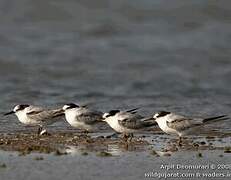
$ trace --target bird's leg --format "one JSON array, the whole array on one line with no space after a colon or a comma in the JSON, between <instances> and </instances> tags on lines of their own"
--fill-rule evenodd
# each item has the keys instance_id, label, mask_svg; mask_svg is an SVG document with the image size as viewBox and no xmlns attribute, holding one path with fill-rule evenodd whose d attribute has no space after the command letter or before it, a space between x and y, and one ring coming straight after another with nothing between
<instances>
[{"instance_id":1,"label":"bird's leg","mask_svg":"<svg viewBox=\"0 0 231 180\"><path fill-rule=\"evenodd\" d=\"M51 135L46 131L48 130L44 129L42 125L39 125L39 127L37 133L38 136L45 135Z\"/></svg>"},{"instance_id":2,"label":"bird's leg","mask_svg":"<svg viewBox=\"0 0 231 180\"><path fill-rule=\"evenodd\" d=\"M134 136L133 133L124 133L122 139L123 137L123 140L127 142L131 142Z\"/></svg>"},{"instance_id":3,"label":"bird's leg","mask_svg":"<svg viewBox=\"0 0 231 180\"><path fill-rule=\"evenodd\" d=\"M42 130L42 126L39 125L39 127L37 131L37 135L39 136Z\"/></svg>"},{"instance_id":4,"label":"bird's leg","mask_svg":"<svg viewBox=\"0 0 231 180\"><path fill-rule=\"evenodd\" d=\"M122 138L123 140L127 142L127 141L129 137L130 136L126 133L123 133Z\"/></svg>"},{"instance_id":5,"label":"bird's leg","mask_svg":"<svg viewBox=\"0 0 231 180\"><path fill-rule=\"evenodd\" d=\"M182 146L182 137L180 136L179 135L178 146Z\"/></svg>"},{"instance_id":6,"label":"bird's leg","mask_svg":"<svg viewBox=\"0 0 231 180\"><path fill-rule=\"evenodd\" d=\"M85 129L82 129L80 132L80 136L84 136L84 137L88 136L89 130Z\"/></svg>"},{"instance_id":7,"label":"bird's leg","mask_svg":"<svg viewBox=\"0 0 231 180\"><path fill-rule=\"evenodd\" d=\"M85 129L81 132L81 133L85 135L87 135L89 132L89 130Z\"/></svg>"},{"instance_id":8,"label":"bird's leg","mask_svg":"<svg viewBox=\"0 0 231 180\"><path fill-rule=\"evenodd\" d=\"M133 133L129 133L128 137L129 136L130 137L129 142L131 142L134 136L134 134Z\"/></svg>"},{"instance_id":9,"label":"bird's leg","mask_svg":"<svg viewBox=\"0 0 231 180\"><path fill-rule=\"evenodd\" d=\"M40 131L40 135L50 135L47 131L47 130L42 128L41 133Z\"/></svg>"}]
</instances>

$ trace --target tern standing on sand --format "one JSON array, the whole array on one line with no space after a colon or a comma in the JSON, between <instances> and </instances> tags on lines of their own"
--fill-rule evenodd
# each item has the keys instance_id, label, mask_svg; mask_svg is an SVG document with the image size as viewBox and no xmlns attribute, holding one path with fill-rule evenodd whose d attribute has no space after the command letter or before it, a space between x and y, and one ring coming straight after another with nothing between
<instances>
[{"instance_id":1,"label":"tern standing on sand","mask_svg":"<svg viewBox=\"0 0 231 180\"><path fill-rule=\"evenodd\" d=\"M153 116L154 120L158 123L159 126L165 133L170 134L177 135L180 137L179 141L180 139L179 143L181 142L181 138L182 136L191 135L195 135L199 133L200 131L199 129L203 128L204 125L218 121L222 120L226 120L229 119L226 115L216 116L217 117L203 118L191 118L184 116L165 111L160 111Z\"/></svg>"},{"instance_id":2,"label":"tern standing on sand","mask_svg":"<svg viewBox=\"0 0 231 180\"><path fill-rule=\"evenodd\" d=\"M44 129L46 126L51 124L57 121L60 117L64 115L64 113L62 109L48 110L41 107L24 104L20 104L22 105L16 105L13 110L9 112L4 114L6 117L6 115L15 114L20 122L27 125L35 125L39 126L38 133L40 135L46 133L46 129Z\"/></svg>"},{"instance_id":3,"label":"tern standing on sand","mask_svg":"<svg viewBox=\"0 0 231 180\"><path fill-rule=\"evenodd\" d=\"M106 121L115 131L119 133L123 133L125 137L126 136L128 135L132 137L133 137L133 133L143 130L147 128L152 127L156 125L156 122L152 120L154 119L152 118L145 118L137 113L137 108L136 108L134 109L133 109L125 111L116 110L112 110L107 113L104 113L103 118L104 120L102 121Z\"/></svg>"},{"instance_id":4,"label":"tern standing on sand","mask_svg":"<svg viewBox=\"0 0 231 180\"><path fill-rule=\"evenodd\" d=\"M63 109L65 113L65 117L68 123L72 126L77 128L82 129L87 132L97 131L100 130L108 128L107 124L103 122L102 123L102 118L103 112L91 110L85 106L80 106L73 103L70 103L63 106Z\"/></svg>"}]
</instances>

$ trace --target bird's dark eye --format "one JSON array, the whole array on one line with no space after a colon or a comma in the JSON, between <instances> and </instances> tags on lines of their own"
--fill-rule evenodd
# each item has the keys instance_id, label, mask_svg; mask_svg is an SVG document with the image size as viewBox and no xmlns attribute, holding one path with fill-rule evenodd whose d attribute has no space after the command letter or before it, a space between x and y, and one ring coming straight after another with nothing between
<instances>
[{"instance_id":1,"label":"bird's dark eye","mask_svg":"<svg viewBox=\"0 0 231 180\"><path fill-rule=\"evenodd\" d=\"M170 112L162 111L160 111L157 116L157 118L165 116L168 114L170 114Z\"/></svg>"},{"instance_id":2,"label":"bird's dark eye","mask_svg":"<svg viewBox=\"0 0 231 180\"><path fill-rule=\"evenodd\" d=\"M105 117L113 116L119 112L121 111L118 110L111 110L107 116Z\"/></svg>"},{"instance_id":3,"label":"bird's dark eye","mask_svg":"<svg viewBox=\"0 0 231 180\"><path fill-rule=\"evenodd\" d=\"M70 109L79 107L79 106L73 103L66 104L68 107L65 109Z\"/></svg>"},{"instance_id":4,"label":"bird's dark eye","mask_svg":"<svg viewBox=\"0 0 231 180\"><path fill-rule=\"evenodd\" d=\"M17 110L16 111L16 112L21 110L25 110L24 109L30 106L26 104L23 105L19 105Z\"/></svg>"}]
</instances>

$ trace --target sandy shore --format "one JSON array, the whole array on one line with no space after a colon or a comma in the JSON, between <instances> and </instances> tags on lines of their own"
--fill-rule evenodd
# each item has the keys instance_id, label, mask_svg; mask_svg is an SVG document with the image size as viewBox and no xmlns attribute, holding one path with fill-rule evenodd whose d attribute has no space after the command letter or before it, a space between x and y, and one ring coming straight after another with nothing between
<instances>
[{"instance_id":1,"label":"sandy shore","mask_svg":"<svg viewBox=\"0 0 231 180\"><path fill-rule=\"evenodd\" d=\"M155 136L148 134L136 136L131 142L126 142L119 138L106 138L107 134L100 135L94 134L90 136L77 133L70 132L68 133L56 133L49 136L45 136L39 137L33 133L0 134L0 172L1 180L16 179L20 180L27 179L99 179L141 179L167 177L170 179L182 178L187 179L186 176L191 179L210 179L212 178L229 179L231 159L230 153L231 149L227 146L230 139L229 135L218 138L211 135L204 138L193 139L185 139L182 146L177 145L176 139L170 139L162 134ZM186 168L191 167L191 169Z\"/></svg>"}]
</instances>

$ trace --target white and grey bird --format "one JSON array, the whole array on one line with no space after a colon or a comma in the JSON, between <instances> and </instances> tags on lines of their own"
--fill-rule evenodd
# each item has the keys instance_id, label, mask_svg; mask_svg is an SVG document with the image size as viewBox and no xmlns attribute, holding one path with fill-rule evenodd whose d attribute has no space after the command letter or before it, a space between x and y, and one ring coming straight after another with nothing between
<instances>
[{"instance_id":1,"label":"white and grey bird","mask_svg":"<svg viewBox=\"0 0 231 180\"><path fill-rule=\"evenodd\" d=\"M72 126L83 130L88 132L92 132L104 129L107 129L108 127L106 123L102 122L102 115L103 113L99 111L91 110L85 106L80 106L73 103L71 103L64 105L63 108L67 122Z\"/></svg>"},{"instance_id":2,"label":"white and grey bird","mask_svg":"<svg viewBox=\"0 0 231 180\"><path fill-rule=\"evenodd\" d=\"M169 112L165 111L160 111L153 116L154 119L158 124L161 130L168 134L177 135L180 137L180 141L181 141L181 137L189 135L196 135L201 132L201 127L202 129L204 125L218 121L223 120L225 120L230 119L225 115L218 116L206 118L192 118L184 116Z\"/></svg>"},{"instance_id":3,"label":"white and grey bird","mask_svg":"<svg viewBox=\"0 0 231 180\"><path fill-rule=\"evenodd\" d=\"M112 129L114 129L116 132L126 134L131 134L139 131L144 130L149 127L153 127L153 126L157 125L155 121L153 121L153 118L145 118L142 116L138 114L136 114L138 108L134 108L136 109L133 109L125 111L116 110L112 110L107 113L104 113L103 118L104 120L102 121L106 121Z\"/></svg>"},{"instance_id":4,"label":"white and grey bird","mask_svg":"<svg viewBox=\"0 0 231 180\"><path fill-rule=\"evenodd\" d=\"M52 124L62 117L63 115L64 117L64 111L61 109L57 109L51 110L45 109L41 107L26 104L22 104L20 105L16 105L13 110L9 112L4 114L6 117L6 115L15 114L20 122L26 125L39 126L38 133L40 135L44 134L46 131L45 127L48 125Z\"/></svg>"}]
</instances>

